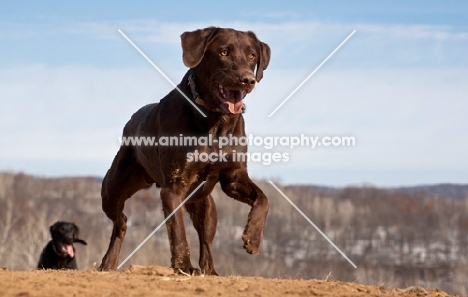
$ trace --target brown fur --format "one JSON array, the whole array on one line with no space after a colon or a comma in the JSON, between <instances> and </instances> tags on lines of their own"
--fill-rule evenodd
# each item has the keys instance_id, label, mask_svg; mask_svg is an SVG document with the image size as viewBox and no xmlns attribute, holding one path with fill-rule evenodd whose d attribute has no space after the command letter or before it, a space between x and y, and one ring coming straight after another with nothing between
<instances>
[{"instance_id":1,"label":"brown fur","mask_svg":"<svg viewBox=\"0 0 468 297\"><path fill-rule=\"evenodd\" d=\"M171 258L171 266L186 273L202 273L216 275L212 252L212 242L216 232L217 214L211 192L216 183L220 182L222 189L227 195L252 207L248 217L248 221L242 237L246 251L251 254L258 254L269 206L266 196L249 178L245 162L233 162L231 157L232 151L247 152L246 146L231 146L223 148L223 152L228 153L228 162L187 162L187 153L195 151L211 153L219 151L218 144L211 146L121 146L102 184L102 207L107 216L112 220L114 225L109 247L99 268L103 270L117 269L121 247L126 231L126 217L123 213L125 200L140 189L147 188L154 183L161 188L161 196L164 213L166 217L203 181L207 181L184 206L191 218L200 240L200 254L199 263L201 271L193 267L190 260L190 252L186 237L182 209L176 212L166 223L170 242ZM135 113L124 128L123 136L155 136L157 140L162 136L207 136L211 134L214 139L231 134L238 137L245 136L242 99L261 80L270 60L270 49L251 32L242 32L231 29L209 27L205 29L185 33L181 35L184 64L190 69L177 87L208 116L204 118L177 90L173 90L158 103L147 105ZM189 77L193 79L199 98L195 98L189 83ZM221 93L228 94L222 98Z\"/></svg>"}]
</instances>

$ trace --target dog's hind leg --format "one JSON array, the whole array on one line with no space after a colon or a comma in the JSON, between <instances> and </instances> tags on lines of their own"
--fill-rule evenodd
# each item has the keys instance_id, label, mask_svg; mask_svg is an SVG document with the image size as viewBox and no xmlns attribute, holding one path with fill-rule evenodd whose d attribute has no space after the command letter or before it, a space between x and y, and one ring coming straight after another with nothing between
<instances>
[{"instance_id":1,"label":"dog's hind leg","mask_svg":"<svg viewBox=\"0 0 468 297\"><path fill-rule=\"evenodd\" d=\"M117 154L110 169L108 171L103 181L101 193L102 199L102 209L113 223L113 229L108 249L99 268L101 270L113 270L117 269L121 246L124 239L127 227L126 223L127 218L123 212L125 201L140 189L149 187L151 185L150 180L146 173L131 156L130 148L126 147L122 147Z\"/></svg>"},{"instance_id":2,"label":"dog's hind leg","mask_svg":"<svg viewBox=\"0 0 468 297\"><path fill-rule=\"evenodd\" d=\"M202 273L208 275L218 275L214 267L214 261L212 251L212 243L216 232L217 222L217 213L214 201L211 195L206 196L206 197L198 199L192 203L188 202L186 205L186 209L190 216L194 226L198 234L200 245L200 254L199 263Z\"/></svg>"}]
</instances>

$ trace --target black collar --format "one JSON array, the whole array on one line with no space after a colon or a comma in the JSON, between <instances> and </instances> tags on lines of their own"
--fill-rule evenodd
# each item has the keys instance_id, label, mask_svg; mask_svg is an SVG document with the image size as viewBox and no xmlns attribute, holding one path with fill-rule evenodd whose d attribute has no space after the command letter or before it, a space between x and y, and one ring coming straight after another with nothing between
<instances>
[{"instance_id":1,"label":"black collar","mask_svg":"<svg viewBox=\"0 0 468 297\"><path fill-rule=\"evenodd\" d=\"M193 71L190 71L188 78L188 84L190 88L192 95L196 104L200 105L206 109L211 111L220 112L220 110L218 109L213 110L213 109L208 107L205 102L204 99L200 98L200 96L196 89L196 83L195 85L194 75Z\"/></svg>"},{"instance_id":2,"label":"black collar","mask_svg":"<svg viewBox=\"0 0 468 297\"><path fill-rule=\"evenodd\" d=\"M188 77L188 85L190 88L193 97L196 104L200 105L206 109L212 111L217 112L221 112L220 108L215 108L215 109L208 107L205 102L204 99L200 98L200 96L196 89L196 84L194 78L194 74L192 70L190 70ZM245 111L245 104L242 109L242 113L246 112Z\"/></svg>"},{"instance_id":3,"label":"black collar","mask_svg":"<svg viewBox=\"0 0 468 297\"><path fill-rule=\"evenodd\" d=\"M191 70L188 77L188 84L190 87L192 95L195 100L200 99L199 93L198 93L196 89L196 85L193 77L195 76Z\"/></svg>"}]
</instances>

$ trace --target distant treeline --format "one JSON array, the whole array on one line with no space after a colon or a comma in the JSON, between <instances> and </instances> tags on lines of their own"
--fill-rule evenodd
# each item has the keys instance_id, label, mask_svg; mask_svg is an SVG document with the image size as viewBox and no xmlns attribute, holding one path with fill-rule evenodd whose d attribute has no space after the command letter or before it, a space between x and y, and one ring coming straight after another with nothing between
<instances>
[{"instance_id":1,"label":"distant treeline","mask_svg":"<svg viewBox=\"0 0 468 297\"><path fill-rule=\"evenodd\" d=\"M305 185L277 186L359 267L355 269L269 184L258 180L259 185L270 199L270 210L260 256L249 255L243 250L241 237L247 218L249 207L228 197L217 186L213 192L218 212L218 226L214 246L215 264L220 275L248 275L270 277L333 279L378 285L405 287L416 285L439 288L451 293L468 295L468 189L468 185L440 185L381 189L370 186L335 188ZM98 265L107 247L111 232L112 224L101 210L100 192L101 178L87 177L45 178L18 173L2 172L0 176L0 267L16 270L35 269L40 252L50 238L48 227L58 220L73 221L81 228L81 237L88 242L88 246L76 245L79 269L93 268ZM121 261L158 225L164 220L158 189L154 187L139 192L126 202L125 210L129 225L121 254ZM170 251L165 228L161 229L125 264L170 266ZM193 265L198 264L198 241L194 228L188 227L187 231L192 251ZM186 224L192 225L187 215Z\"/></svg>"}]
</instances>

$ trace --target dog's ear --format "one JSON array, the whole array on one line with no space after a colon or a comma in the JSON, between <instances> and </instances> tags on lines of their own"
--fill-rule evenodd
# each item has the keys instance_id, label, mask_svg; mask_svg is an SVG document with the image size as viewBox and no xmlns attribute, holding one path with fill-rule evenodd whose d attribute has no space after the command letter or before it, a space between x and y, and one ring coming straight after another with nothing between
<instances>
[{"instance_id":1,"label":"dog's ear","mask_svg":"<svg viewBox=\"0 0 468 297\"><path fill-rule=\"evenodd\" d=\"M271 53L270 47L267 44L260 41L253 32L249 31L247 33L252 37L257 45L257 54L258 56L256 68L256 81L259 82L263 77L263 72L267 67L269 65Z\"/></svg>"},{"instance_id":2,"label":"dog's ear","mask_svg":"<svg viewBox=\"0 0 468 297\"><path fill-rule=\"evenodd\" d=\"M72 226L73 224L73 238L76 239L79 237L79 230L78 226L73 223Z\"/></svg>"},{"instance_id":3,"label":"dog's ear","mask_svg":"<svg viewBox=\"0 0 468 297\"><path fill-rule=\"evenodd\" d=\"M87 242L81 239L79 239L79 230L78 226L76 226L73 222L73 242L77 242L83 244L83 245L87 245Z\"/></svg>"},{"instance_id":4,"label":"dog's ear","mask_svg":"<svg viewBox=\"0 0 468 297\"><path fill-rule=\"evenodd\" d=\"M267 67L269 63L270 59L271 52L270 48L267 44L260 41L259 42L259 51L260 55L257 64L256 79L258 83L263 77L263 72Z\"/></svg>"},{"instance_id":5,"label":"dog's ear","mask_svg":"<svg viewBox=\"0 0 468 297\"><path fill-rule=\"evenodd\" d=\"M196 67L201 61L208 46L212 42L218 31L218 28L214 27L210 27L208 28L202 29L190 32L184 32L181 36L181 42L183 53L183 61L185 65L190 68Z\"/></svg>"},{"instance_id":6,"label":"dog's ear","mask_svg":"<svg viewBox=\"0 0 468 297\"><path fill-rule=\"evenodd\" d=\"M59 222L54 223L51 227L50 225L49 231L50 229L50 233L53 239L54 235L54 234L58 225Z\"/></svg>"}]
</instances>

